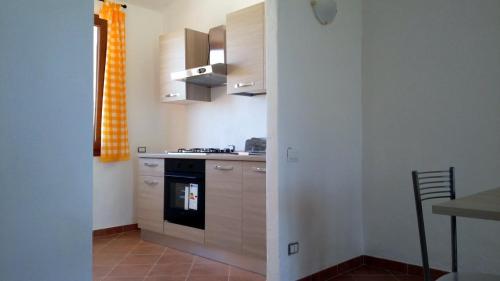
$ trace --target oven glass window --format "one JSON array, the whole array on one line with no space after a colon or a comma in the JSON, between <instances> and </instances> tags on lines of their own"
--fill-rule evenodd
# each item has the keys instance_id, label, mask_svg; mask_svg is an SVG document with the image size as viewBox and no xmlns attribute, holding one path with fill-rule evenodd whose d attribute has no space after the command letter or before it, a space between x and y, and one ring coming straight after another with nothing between
<instances>
[{"instance_id":1,"label":"oven glass window","mask_svg":"<svg viewBox=\"0 0 500 281\"><path fill-rule=\"evenodd\" d=\"M168 205L170 209L171 208L185 210L192 210L196 211L198 208L198 184L194 183L183 183L173 182L175 183L170 183L169 192L170 193Z\"/></svg>"}]
</instances>

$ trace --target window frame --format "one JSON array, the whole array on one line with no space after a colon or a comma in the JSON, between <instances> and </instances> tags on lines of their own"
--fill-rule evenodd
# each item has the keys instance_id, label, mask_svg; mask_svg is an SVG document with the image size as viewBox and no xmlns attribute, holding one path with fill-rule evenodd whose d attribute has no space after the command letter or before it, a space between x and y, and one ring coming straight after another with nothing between
<instances>
[{"instance_id":1,"label":"window frame","mask_svg":"<svg viewBox=\"0 0 500 281\"><path fill-rule=\"evenodd\" d=\"M93 144L93 156L101 156L101 130L102 112L102 108L104 85L105 68L106 60L107 38L107 21L94 14L94 26L99 29L99 33L97 43L96 68L96 87L95 92L97 96L96 98L94 110L94 120L93 129L94 133Z\"/></svg>"}]
</instances>

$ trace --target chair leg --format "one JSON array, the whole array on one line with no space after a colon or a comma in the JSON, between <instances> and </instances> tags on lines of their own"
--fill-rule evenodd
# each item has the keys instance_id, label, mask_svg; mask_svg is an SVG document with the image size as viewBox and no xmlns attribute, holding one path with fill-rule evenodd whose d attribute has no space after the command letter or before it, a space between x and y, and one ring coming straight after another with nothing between
<instances>
[{"instance_id":1,"label":"chair leg","mask_svg":"<svg viewBox=\"0 0 500 281\"><path fill-rule=\"evenodd\" d=\"M452 272L457 272L458 268L458 263L457 244L457 233L456 218L457 217L453 216L451 218L451 236L452 260Z\"/></svg>"},{"instance_id":2,"label":"chair leg","mask_svg":"<svg viewBox=\"0 0 500 281\"><path fill-rule=\"evenodd\" d=\"M420 201L420 192L418 184L418 176L416 172L412 172L413 182L413 190L415 193L415 206L417 210L418 234L419 239L420 237L420 250L422 253L422 265L424 269L424 281L431 281L431 277L429 265L429 256L427 252L427 241L425 236L425 232L424 215L422 208L422 201Z\"/></svg>"},{"instance_id":3,"label":"chair leg","mask_svg":"<svg viewBox=\"0 0 500 281\"><path fill-rule=\"evenodd\" d=\"M429 262L427 249L425 229L424 219L423 215L422 204L420 198L420 194L418 181L418 177L417 173L413 170L412 176L414 187L415 202L416 208L418 226L420 243L422 258L422 263L424 271L424 281L431 281Z\"/></svg>"},{"instance_id":4,"label":"chair leg","mask_svg":"<svg viewBox=\"0 0 500 281\"><path fill-rule=\"evenodd\" d=\"M427 248L425 231L423 217L421 207L420 205L420 209L417 213L419 229L419 233L421 249L422 257L422 261L424 273L424 280L427 281L431 281L431 277L430 270L428 255ZM419 209L418 206L417 209Z\"/></svg>"}]
</instances>

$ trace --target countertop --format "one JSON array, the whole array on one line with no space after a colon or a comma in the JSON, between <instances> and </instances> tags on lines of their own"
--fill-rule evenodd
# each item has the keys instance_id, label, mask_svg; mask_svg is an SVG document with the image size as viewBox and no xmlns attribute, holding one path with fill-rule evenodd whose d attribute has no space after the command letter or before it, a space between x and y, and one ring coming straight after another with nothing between
<instances>
[{"instance_id":1,"label":"countertop","mask_svg":"<svg viewBox=\"0 0 500 281\"><path fill-rule=\"evenodd\" d=\"M247 155L225 154L210 154L202 155L204 154L199 155L187 154L178 154L156 153L142 153L137 155L140 158L162 158L185 159L201 159L210 160L243 161L247 161L266 162L266 155Z\"/></svg>"}]
</instances>

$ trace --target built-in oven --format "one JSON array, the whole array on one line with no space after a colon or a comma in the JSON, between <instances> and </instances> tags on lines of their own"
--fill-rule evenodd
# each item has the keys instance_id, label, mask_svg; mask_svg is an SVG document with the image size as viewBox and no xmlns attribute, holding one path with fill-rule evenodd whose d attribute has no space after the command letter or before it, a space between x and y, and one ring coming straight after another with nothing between
<instances>
[{"instance_id":1,"label":"built-in oven","mask_svg":"<svg viewBox=\"0 0 500 281\"><path fill-rule=\"evenodd\" d=\"M165 161L165 173L164 212L164 219L168 222L201 229L205 229L205 160L195 159L177 159L167 158Z\"/></svg>"}]
</instances>

